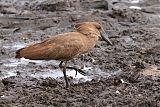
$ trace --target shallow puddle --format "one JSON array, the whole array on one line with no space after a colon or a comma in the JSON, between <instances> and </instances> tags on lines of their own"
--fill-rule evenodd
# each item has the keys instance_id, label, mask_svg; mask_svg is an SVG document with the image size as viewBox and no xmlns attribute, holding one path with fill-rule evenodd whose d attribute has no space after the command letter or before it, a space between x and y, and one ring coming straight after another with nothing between
<instances>
[{"instance_id":1,"label":"shallow puddle","mask_svg":"<svg viewBox=\"0 0 160 107\"><path fill-rule=\"evenodd\" d=\"M35 66L42 65L47 66L48 64L52 64L58 66L59 62L60 61L51 60L53 61L36 60L31 60L23 58L19 59L9 59L8 61L4 62L2 66L4 70L2 70L1 74L0 79L6 78L12 76L16 76L17 74L17 70L16 70L18 66L24 66L29 64L30 63L34 64ZM72 77L74 83L90 81L93 79L98 79L102 77L108 77L113 75L117 75L119 72L120 71L111 72L113 71L107 72L103 72L101 69L97 68L89 67L85 67L82 69L85 73L86 71L87 76L85 76L77 72L77 76L75 70L71 70L67 69L67 73L66 71L67 76ZM35 78L45 78L49 77L54 78L58 80L58 79L63 77L63 71L62 73L61 69L52 69L48 68L46 69L38 69L38 71L34 72L27 71L29 73L25 74L26 73L22 70L20 70L20 72L22 75L26 75L31 76Z\"/></svg>"},{"instance_id":2,"label":"shallow puddle","mask_svg":"<svg viewBox=\"0 0 160 107\"><path fill-rule=\"evenodd\" d=\"M131 4L132 3L135 4L136 3L138 3L143 0L129 0Z\"/></svg>"},{"instance_id":3,"label":"shallow puddle","mask_svg":"<svg viewBox=\"0 0 160 107\"><path fill-rule=\"evenodd\" d=\"M0 80L1 80L5 78L11 77L12 76L16 76L18 74L14 71L4 71L2 72L1 70L0 75Z\"/></svg>"},{"instance_id":4,"label":"shallow puddle","mask_svg":"<svg viewBox=\"0 0 160 107\"><path fill-rule=\"evenodd\" d=\"M49 77L53 78L58 79L62 77L63 77L63 72L59 69L55 69L57 70L53 70L42 72L38 72L34 74L31 74L32 77L39 78L45 78ZM81 82L79 81L83 80L83 82L90 81L92 80L92 77L88 76L85 76L81 74L80 74L78 71L76 76L76 71L74 70L67 70L66 75L67 73L67 76L71 77L75 80L72 82L76 83Z\"/></svg>"},{"instance_id":5,"label":"shallow puddle","mask_svg":"<svg viewBox=\"0 0 160 107\"><path fill-rule=\"evenodd\" d=\"M31 60L23 58L19 59L11 59L7 61L9 62L4 63L3 66L8 67L17 67L19 65L26 65L30 63L33 63L37 65L42 65L46 63L49 63L51 61L47 62L49 61L35 60Z\"/></svg>"},{"instance_id":6,"label":"shallow puddle","mask_svg":"<svg viewBox=\"0 0 160 107\"><path fill-rule=\"evenodd\" d=\"M5 63L4 62L2 66L9 67L16 67L21 64L24 65L26 65L30 62L21 60L13 59L9 59L11 60L7 60L9 61Z\"/></svg>"},{"instance_id":7,"label":"shallow puddle","mask_svg":"<svg viewBox=\"0 0 160 107\"><path fill-rule=\"evenodd\" d=\"M138 6L131 6L128 8L133 9L141 10L142 8Z\"/></svg>"},{"instance_id":8,"label":"shallow puddle","mask_svg":"<svg viewBox=\"0 0 160 107\"><path fill-rule=\"evenodd\" d=\"M24 47L28 44L26 43L17 42L13 43L7 44L2 45L3 48L16 50Z\"/></svg>"},{"instance_id":9,"label":"shallow puddle","mask_svg":"<svg viewBox=\"0 0 160 107\"><path fill-rule=\"evenodd\" d=\"M2 67L5 68L11 68L7 70L12 70L7 72L6 71L3 75L5 76L3 78L11 76L15 76L16 74L16 72L12 72L13 69L16 69L16 67L21 65L21 66L25 65L24 66L29 64L30 63L34 64L35 65L46 65L47 67L47 64L52 64L56 66L58 66L59 62L60 61L53 61L55 60L50 61L38 60L31 60L23 58L19 59L10 59L7 61L3 63ZM30 75L36 78L40 78L41 77L43 78L52 77L54 78L63 77L63 74L61 70L59 69L57 70L58 69L52 70L51 70L43 72L38 72ZM70 76L75 77L77 79L84 78L88 80L88 77L86 76L84 76L79 73L77 73L77 76L75 70L67 70L67 75ZM92 67L84 67L84 69L82 70L87 71L92 70Z\"/></svg>"},{"instance_id":10,"label":"shallow puddle","mask_svg":"<svg viewBox=\"0 0 160 107\"><path fill-rule=\"evenodd\" d=\"M159 8L160 1L156 0L119 0L119 3L125 4L126 5L131 9L139 10L144 9L148 7L153 7L158 9L159 11L158 7Z\"/></svg>"},{"instance_id":11,"label":"shallow puddle","mask_svg":"<svg viewBox=\"0 0 160 107\"><path fill-rule=\"evenodd\" d=\"M143 2L143 0L129 0L129 1L131 4L132 5L128 7L131 9L135 9L140 10L142 9L139 5L140 2Z\"/></svg>"},{"instance_id":12,"label":"shallow puddle","mask_svg":"<svg viewBox=\"0 0 160 107\"><path fill-rule=\"evenodd\" d=\"M91 81L93 79L100 79L102 77L107 77L120 74L123 71L119 70L107 72L103 72L101 69L90 67L85 67L82 69L85 73L86 72L87 75L85 76L81 74L78 71L76 76L76 71L74 70L68 70L68 68L66 73L68 77L69 76L72 77L74 81L72 82L76 83L81 82ZM39 78L44 78L51 77L57 79L61 78L62 76L63 78L63 74L61 70L59 69L54 69L56 70L52 70L41 72L37 72L33 74L31 74L32 77Z\"/></svg>"},{"instance_id":13,"label":"shallow puddle","mask_svg":"<svg viewBox=\"0 0 160 107\"><path fill-rule=\"evenodd\" d=\"M44 61L44 62L40 60L41 61L36 61L30 60L30 61L25 59L24 61L24 59L21 61L15 60L17 59L13 60L12 58L12 62L5 64L1 65L4 67L11 68L3 71L3 69L0 75L0 79L7 78L7 77L16 76L17 74L17 72L12 70L15 70L18 65L27 65L28 63L33 61L34 63L41 64L46 64L47 61ZM53 78L58 79L62 77L63 77L63 71L62 73L61 69L52 69L54 70L48 69L43 69L46 71L41 72L41 70L36 72L37 73L30 72L26 74L29 76L31 76L35 78L45 78L49 77ZM91 81L93 79L89 76L85 76L81 74L78 71L76 75L76 71L74 70L68 70L67 68L67 76L69 76L73 77L75 83L77 83L80 81L78 80L83 80L83 82L87 81ZM92 70L92 67L86 67L82 70L89 72L89 70ZM23 73L23 71L19 71L21 72L22 75Z\"/></svg>"}]
</instances>

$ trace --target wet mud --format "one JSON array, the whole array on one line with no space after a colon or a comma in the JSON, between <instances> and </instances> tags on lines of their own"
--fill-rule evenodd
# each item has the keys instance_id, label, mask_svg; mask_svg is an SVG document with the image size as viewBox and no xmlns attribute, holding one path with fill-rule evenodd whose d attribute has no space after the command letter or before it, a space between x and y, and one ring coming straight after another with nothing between
<instances>
[{"instance_id":1,"label":"wet mud","mask_svg":"<svg viewBox=\"0 0 160 107\"><path fill-rule=\"evenodd\" d=\"M3 107L53 107L129 107L160 107L160 0L25 0L21 1L15 0L1 0L0 3L0 106ZM16 50L28 45L45 39L50 36L65 32L74 31L74 24L86 21L95 21L100 23L108 34L110 39L114 45L110 46L104 41L100 39L94 49L93 49L82 57L75 58L69 62L69 66L75 66L83 69L87 73L87 77L80 74L74 75L77 73L72 70L68 70L67 74L71 85L70 89L66 89L64 79L61 70L58 66L59 61L36 61L24 59L16 59L15 54Z\"/></svg>"}]
</instances>

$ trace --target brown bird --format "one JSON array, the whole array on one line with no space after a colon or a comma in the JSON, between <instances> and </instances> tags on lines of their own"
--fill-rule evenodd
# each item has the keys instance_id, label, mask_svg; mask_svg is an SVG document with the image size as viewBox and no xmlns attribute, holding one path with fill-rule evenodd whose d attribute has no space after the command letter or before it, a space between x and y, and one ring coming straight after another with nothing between
<instances>
[{"instance_id":1,"label":"brown bird","mask_svg":"<svg viewBox=\"0 0 160 107\"><path fill-rule=\"evenodd\" d=\"M113 45L104 31L101 25L95 22L82 22L84 23L79 23L75 25L76 32L70 32L56 35L48 38L40 43L33 44L26 47L18 50L16 53L16 58L21 58L23 57L27 59L36 60L59 60L61 61L59 65L60 68L63 68L63 72L66 84L66 87L69 87L69 84L66 75L66 68L71 69L73 69L77 71L82 72L82 70L72 67L67 67L67 61L68 61L78 56L87 52L94 47L99 38L100 37L101 37L107 42L111 45ZM64 66L62 65L64 61Z\"/></svg>"}]
</instances>

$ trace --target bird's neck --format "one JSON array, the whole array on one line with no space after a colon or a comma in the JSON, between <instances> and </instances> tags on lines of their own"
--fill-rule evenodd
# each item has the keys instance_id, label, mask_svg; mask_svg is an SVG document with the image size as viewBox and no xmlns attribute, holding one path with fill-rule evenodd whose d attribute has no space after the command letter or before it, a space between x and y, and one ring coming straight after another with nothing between
<instances>
[{"instance_id":1,"label":"bird's neck","mask_svg":"<svg viewBox=\"0 0 160 107\"><path fill-rule=\"evenodd\" d=\"M89 29L82 29L81 31L81 28L78 32L82 33L85 37L87 41L89 44L89 45L93 45L94 44L98 41L100 35L98 31L96 30L91 29L87 28Z\"/></svg>"},{"instance_id":2,"label":"bird's neck","mask_svg":"<svg viewBox=\"0 0 160 107\"><path fill-rule=\"evenodd\" d=\"M91 27L84 26L80 26L80 28L79 26L77 30L76 28L77 32L81 33L86 36L90 38L98 38L100 35L99 31L98 30L98 29Z\"/></svg>"},{"instance_id":3,"label":"bird's neck","mask_svg":"<svg viewBox=\"0 0 160 107\"><path fill-rule=\"evenodd\" d=\"M98 34L92 31L90 32L87 31L87 34L83 34L84 36L83 42L85 46L84 50L83 48L84 52L83 50L84 53L92 49L96 44L99 38L100 37L96 35Z\"/></svg>"},{"instance_id":4,"label":"bird's neck","mask_svg":"<svg viewBox=\"0 0 160 107\"><path fill-rule=\"evenodd\" d=\"M100 34L98 30L99 29L92 28L94 27L80 26L77 30L76 28L77 32L78 32L84 35L84 39L85 37L84 41L83 41L86 47L87 48L83 50L85 50L89 51L88 50L94 47L99 38Z\"/></svg>"}]
</instances>

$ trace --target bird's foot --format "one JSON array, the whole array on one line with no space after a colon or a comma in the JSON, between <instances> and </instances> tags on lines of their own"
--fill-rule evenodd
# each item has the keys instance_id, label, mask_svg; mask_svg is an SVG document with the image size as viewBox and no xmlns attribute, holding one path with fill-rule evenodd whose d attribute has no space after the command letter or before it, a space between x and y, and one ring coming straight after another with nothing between
<instances>
[{"instance_id":1,"label":"bird's foot","mask_svg":"<svg viewBox=\"0 0 160 107\"><path fill-rule=\"evenodd\" d=\"M84 71L75 67L68 67L66 66L67 69L74 69L76 72L75 77L77 74L78 71L79 73L85 76L87 75ZM63 64L62 66L63 62L62 60L59 65L60 68L64 68L64 67Z\"/></svg>"},{"instance_id":2,"label":"bird's foot","mask_svg":"<svg viewBox=\"0 0 160 107\"><path fill-rule=\"evenodd\" d=\"M76 71L75 77L77 75L77 71L78 72L83 75L86 76L87 75L86 72L85 72L82 70L75 67L65 67L68 69L72 69Z\"/></svg>"},{"instance_id":3,"label":"bird's foot","mask_svg":"<svg viewBox=\"0 0 160 107\"><path fill-rule=\"evenodd\" d=\"M66 83L66 87L64 88L69 89L70 88L70 84L68 83Z\"/></svg>"}]
</instances>

